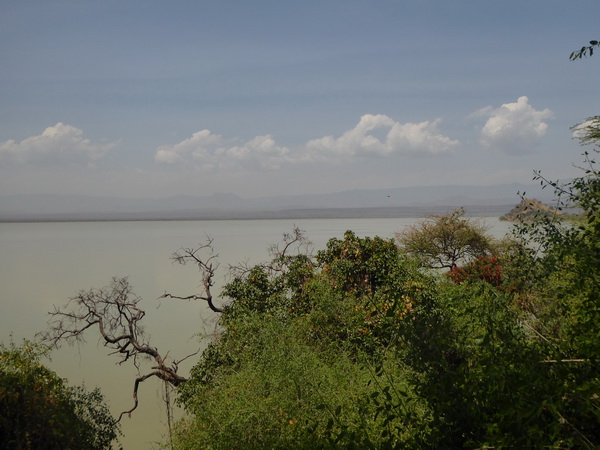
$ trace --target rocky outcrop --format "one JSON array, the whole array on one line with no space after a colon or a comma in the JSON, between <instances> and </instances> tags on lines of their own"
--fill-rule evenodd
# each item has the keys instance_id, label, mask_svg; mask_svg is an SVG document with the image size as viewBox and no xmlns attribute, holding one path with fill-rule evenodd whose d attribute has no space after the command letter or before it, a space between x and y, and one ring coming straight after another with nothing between
<instances>
[{"instance_id":1,"label":"rocky outcrop","mask_svg":"<svg viewBox=\"0 0 600 450\"><path fill-rule=\"evenodd\" d=\"M532 220L536 217L544 216L548 217L557 215L558 216L562 215L562 212L558 211L554 208L550 207L543 203L535 199L525 198L506 215L501 217L503 220L514 221L528 221Z\"/></svg>"}]
</instances>

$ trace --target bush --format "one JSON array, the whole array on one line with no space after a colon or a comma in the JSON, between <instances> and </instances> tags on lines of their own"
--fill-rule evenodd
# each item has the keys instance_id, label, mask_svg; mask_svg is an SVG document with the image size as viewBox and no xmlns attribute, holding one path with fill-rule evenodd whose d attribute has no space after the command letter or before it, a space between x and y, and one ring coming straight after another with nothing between
<instances>
[{"instance_id":1,"label":"bush","mask_svg":"<svg viewBox=\"0 0 600 450\"><path fill-rule=\"evenodd\" d=\"M426 406L418 401L407 381L406 370L399 361L386 364L387 378L377 377L367 361L334 348L320 349L310 344L306 325L302 319L285 324L270 317L268 321L263 315L246 318L246 324L238 329L241 336L246 336L244 348L235 348L236 362L230 366L221 366L215 379L208 385L197 385L193 400L186 403L192 418L179 423L173 448L324 448L334 443L343 447L369 442L378 446L387 441L406 444L415 440L415 436L426 433L426 427L407 425L407 418L396 412L396 419L377 412L379 402L373 401L373 394L381 389L375 382L387 386L394 409L408 410L421 418L426 415ZM381 436L384 429L394 430L391 436Z\"/></svg>"},{"instance_id":2,"label":"bush","mask_svg":"<svg viewBox=\"0 0 600 450\"><path fill-rule=\"evenodd\" d=\"M111 443L116 439L119 428L115 420L110 414L99 391L88 392L81 387L69 387L66 382L40 363L40 358L47 353L45 349L33 343L25 342L21 347L0 345L0 447L19 449L100 449L111 448Z\"/></svg>"},{"instance_id":3,"label":"bush","mask_svg":"<svg viewBox=\"0 0 600 450\"><path fill-rule=\"evenodd\" d=\"M502 284L502 270L498 258L494 256L488 257L479 257L473 261L468 263L461 267L453 267L448 273L449 278L455 283L459 284L468 281L484 281L492 285L497 287Z\"/></svg>"}]
</instances>

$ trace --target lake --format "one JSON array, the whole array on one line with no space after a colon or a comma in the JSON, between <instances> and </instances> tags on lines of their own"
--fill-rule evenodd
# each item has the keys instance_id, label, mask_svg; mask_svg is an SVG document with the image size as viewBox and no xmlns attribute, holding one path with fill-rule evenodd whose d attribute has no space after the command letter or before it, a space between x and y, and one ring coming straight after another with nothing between
<instances>
[{"instance_id":1,"label":"lake","mask_svg":"<svg viewBox=\"0 0 600 450\"><path fill-rule=\"evenodd\" d=\"M395 232L423 219L397 218L369 219L238 220L188 221L82 222L20 223L0 223L0 282L1 290L0 341L8 343L11 333L15 342L34 337L35 333L46 328L47 314L55 305L61 305L79 291L108 285L113 276L128 276L136 294L143 298L141 306L147 313L144 323L152 345L176 360L193 352L201 346L202 336L214 328L215 314L203 303L158 299L165 291L182 296L200 292L201 280L196 266L181 266L169 260L172 253L182 247L195 247L210 236L221 263L213 293L226 281L227 265L242 262L257 263L268 259L267 249L270 245L279 242L283 233L290 232L295 225L304 231L316 250L322 249L331 237L342 237L345 230L352 230L359 236L379 236L390 239ZM49 366L72 384L84 383L89 388L100 387L115 415L132 407L132 389L136 371L131 365L116 366L117 361L100 343L97 335L90 330L87 343L73 347L66 346L54 351ZM123 417L124 449L142 449L155 448L166 433L166 415L162 398L164 387L158 380L148 380L139 387L140 405L131 418ZM491 227L490 233L501 238L512 225L493 218L479 218ZM181 365L179 373L186 375L198 356Z\"/></svg>"}]
</instances>

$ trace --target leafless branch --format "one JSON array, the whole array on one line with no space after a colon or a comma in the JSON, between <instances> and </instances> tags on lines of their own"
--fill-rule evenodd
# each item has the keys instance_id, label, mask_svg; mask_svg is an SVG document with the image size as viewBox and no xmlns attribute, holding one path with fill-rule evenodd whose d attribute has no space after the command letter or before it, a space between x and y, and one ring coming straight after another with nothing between
<instances>
[{"instance_id":1,"label":"leafless branch","mask_svg":"<svg viewBox=\"0 0 600 450\"><path fill-rule=\"evenodd\" d=\"M291 233L284 233L280 243L271 245L267 250L271 260L257 265L273 273L280 273L285 272L290 260L294 256L292 252L296 255L302 254L306 255L310 255L311 251L312 243L306 236L305 232L295 225ZM250 266L247 261L243 263L233 266L229 266L230 273L234 276L240 277L248 273L253 268L257 266Z\"/></svg>"},{"instance_id":2,"label":"leafless branch","mask_svg":"<svg viewBox=\"0 0 600 450\"><path fill-rule=\"evenodd\" d=\"M217 306L213 303L211 295L205 296L192 295L184 297L178 296L173 295L165 292L160 298L168 298L182 300L201 300L206 301L211 310L218 313L222 313L223 309Z\"/></svg>"},{"instance_id":3,"label":"leafless branch","mask_svg":"<svg viewBox=\"0 0 600 450\"><path fill-rule=\"evenodd\" d=\"M168 365L165 358L147 340L140 322L146 314L138 305L141 299L133 293L127 278L114 278L109 286L96 290L82 291L68 301L64 308L55 307L50 313L49 330L40 335L42 340L58 347L62 342L72 343L85 341L84 331L96 327L106 347L112 350L111 354L117 354L120 358L119 364L129 361L140 371L140 359L145 358L153 360L155 364L150 373L137 377L134 387L134 407L120 415L119 421L124 414L129 414L138 407L137 393L139 384L149 378L155 376L172 385L176 386L188 380L177 373L180 360Z\"/></svg>"},{"instance_id":4,"label":"leafless branch","mask_svg":"<svg viewBox=\"0 0 600 450\"><path fill-rule=\"evenodd\" d=\"M141 324L146 312L139 307L141 298L134 294L127 278L113 278L110 285L104 288L78 292L63 308L56 307L50 312L49 330L41 334L42 340L56 346L64 342L71 343L85 341L85 332L91 328L96 328L105 346L119 357L119 365L130 361L137 369L139 374L134 383L133 395L134 405L130 410L121 413L119 420L125 415L130 415L138 406L138 391L140 383L152 377L156 377L173 386L186 382L186 378L178 374L179 364L199 351L178 360L167 363L167 358L148 342ZM211 289L214 284L214 278L219 265L213 249L213 239L207 236L205 243L193 248L181 248L172 255L173 261L183 265L190 263L196 265L201 274L203 293L184 296L180 296L165 292L161 298L205 301L213 312L221 313L224 309L214 304ZM271 246L270 253L275 262L267 266L272 273L284 271L291 258L288 254L295 248L298 253L310 244L296 226L290 234L285 234L282 244ZM141 362L144 358L153 361L153 365L148 373L141 375Z\"/></svg>"},{"instance_id":5,"label":"leafless branch","mask_svg":"<svg viewBox=\"0 0 600 450\"><path fill-rule=\"evenodd\" d=\"M211 310L218 313L222 313L223 309L214 304L211 289L214 284L214 277L219 265L217 261L218 255L214 253L213 243L213 239L207 236L205 243L195 248L188 248L182 247L172 255L171 259L175 262L184 265L191 263L196 265L201 273L202 285L204 291L204 295L198 295L178 296L166 292L159 298L167 298L183 300L199 300L206 301ZM206 257L202 256L206 253Z\"/></svg>"}]
</instances>

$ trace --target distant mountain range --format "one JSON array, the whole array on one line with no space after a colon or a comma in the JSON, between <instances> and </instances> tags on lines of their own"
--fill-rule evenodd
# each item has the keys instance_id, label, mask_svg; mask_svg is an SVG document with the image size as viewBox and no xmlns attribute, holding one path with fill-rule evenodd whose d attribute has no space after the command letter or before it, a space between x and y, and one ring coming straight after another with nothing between
<instances>
[{"instance_id":1,"label":"distant mountain range","mask_svg":"<svg viewBox=\"0 0 600 450\"><path fill-rule=\"evenodd\" d=\"M354 190L318 195L299 195L246 198L230 193L218 193L208 196L176 196L165 198L137 198L42 194L30 195L0 195L0 221L58 221L81 220L194 220L217 219L303 218L364 217L420 217L435 213L443 213L463 205L469 215L493 216L505 214L520 201L519 192L547 203L552 202L552 193L541 190L537 185L505 184L491 186L429 186L366 190Z\"/></svg>"}]
</instances>

